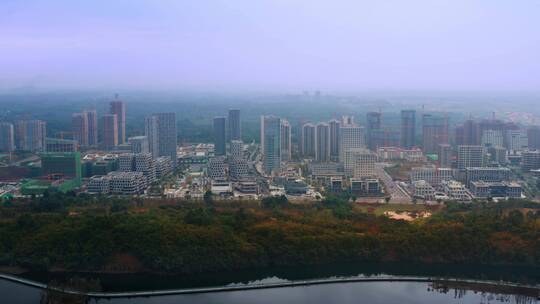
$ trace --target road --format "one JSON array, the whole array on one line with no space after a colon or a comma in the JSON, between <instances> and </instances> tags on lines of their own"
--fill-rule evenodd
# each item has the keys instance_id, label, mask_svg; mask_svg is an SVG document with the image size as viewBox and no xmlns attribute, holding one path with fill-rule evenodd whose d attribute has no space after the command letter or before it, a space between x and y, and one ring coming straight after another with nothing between
<instances>
[{"instance_id":1,"label":"road","mask_svg":"<svg viewBox=\"0 0 540 304\"><path fill-rule=\"evenodd\" d=\"M391 197L391 201L395 203L411 203L411 198L406 191L405 191L395 182L393 180L389 174L384 170L384 164L380 163L375 163L377 176L384 184Z\"/></svg>"},{"instance_id":2,"label":"road","mask_svg":"<svg viewBox=\"0 0 540 304\"><path fill-rule=\"evenodd\" d=\"M32 155L32 156L26 158L15 162L11 163L12 166L19 166L23 163L26 162L30 162L37 161L41 158L40 157L36 155Z\"/></svg>"}]
</instances>

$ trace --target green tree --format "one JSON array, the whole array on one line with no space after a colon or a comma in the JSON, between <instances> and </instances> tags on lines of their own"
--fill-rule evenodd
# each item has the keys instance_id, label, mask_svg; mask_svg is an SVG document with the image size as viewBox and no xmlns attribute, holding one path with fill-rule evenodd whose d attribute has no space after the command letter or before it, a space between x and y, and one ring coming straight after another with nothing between
<instances>
[{"instance_id":1,"label":"green tree","mask_svg":"<svg viewBox=\"0 0 540 304\"><path fill-rule=\"evenodd\" d=\"M204 193L203 199L206 204L210 205L214 203L213 195L212 191L208 190Z\"/></svg>"}]
</instances>

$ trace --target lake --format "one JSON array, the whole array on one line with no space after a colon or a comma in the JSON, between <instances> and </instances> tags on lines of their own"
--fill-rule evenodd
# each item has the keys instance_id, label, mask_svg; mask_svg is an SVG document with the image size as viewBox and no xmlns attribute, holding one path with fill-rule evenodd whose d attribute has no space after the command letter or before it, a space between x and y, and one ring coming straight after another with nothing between
<instances>
[{"instance_id":1,"label":"lake","mask_svg":"<svg viewBox=\"0 0 540 304\"><path fill-rule=\"evenodd\" d=\"M442 278L452 278L511 282L537 286L540 281L540 272L536 269L513 267L475 267L459 265L366 264L344 264L336 265L284 268L273 268L225 273L183 276L167 276L147 274L113 274L27 273L22 277L41 282L57 281L61 282L74 277L84 280L97 280L100 285L99 290L106 292L117 292L195 288L214 286L231 286L291 282L332 278L407 278L414 277L435 279L437 282L343 282L328 284L204 293L134 298L89 299L89 303L139 303L143 304L160 303L308 303L312 304L325 303L499 303L540 303L538 289L525 291L520 289L498 287L493 285L447 282ZM43 290L0 279L0 292L2 303L38 303Z\"/></svg>"}]
</instances>

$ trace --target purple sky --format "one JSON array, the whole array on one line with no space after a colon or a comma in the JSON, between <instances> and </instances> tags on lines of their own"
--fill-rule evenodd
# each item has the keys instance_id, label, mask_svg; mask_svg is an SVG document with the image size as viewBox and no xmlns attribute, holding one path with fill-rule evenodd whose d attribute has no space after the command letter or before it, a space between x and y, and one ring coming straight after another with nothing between
<instances>
[{"instance_id":1,"label":"purple sky","mask_svg":"<svg viewBox=\"0 0 540 304\"><path fill-rule=\"evenodd\" d=\"M99 0L85 1L63 0L0 0L0 89L27 86L47 88L233 89L278 90L298 91L320 89L324 91L357 91L375 89L443 90L538 90L540 86L540 0L447 0L324 1L266 0L181 1L177 0Z\"/></svg>"}]
</instances>

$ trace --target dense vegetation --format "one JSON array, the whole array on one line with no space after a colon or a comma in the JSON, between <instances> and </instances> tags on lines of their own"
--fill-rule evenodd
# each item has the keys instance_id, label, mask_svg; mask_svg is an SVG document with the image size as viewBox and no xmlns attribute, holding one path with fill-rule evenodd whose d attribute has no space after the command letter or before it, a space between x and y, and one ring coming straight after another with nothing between
<instances>
[{"instance_id":1,"label":"dense vegetation","mask_svg":"<svg viewBox=\"0 0 540 304\"><path fill-rule=\"evenodd\" d=\"M477 203L468 205L449 204L431 217L408 222L362 212L339 197L331 197L312 205L292 205L283 197L256 202L217 202L211 199L205 202L153 201L54 194L26 201L4 202L0 210L0 265L19 266L28 269L53 270L58 269L100 271L147 271L175 273L191 273L240 269L278 265L299 265L362 261L392 261L434 263L463 263L540 265L540 210L538 204L520 201L486 204Z\"/></svg>"}]
</instances>

